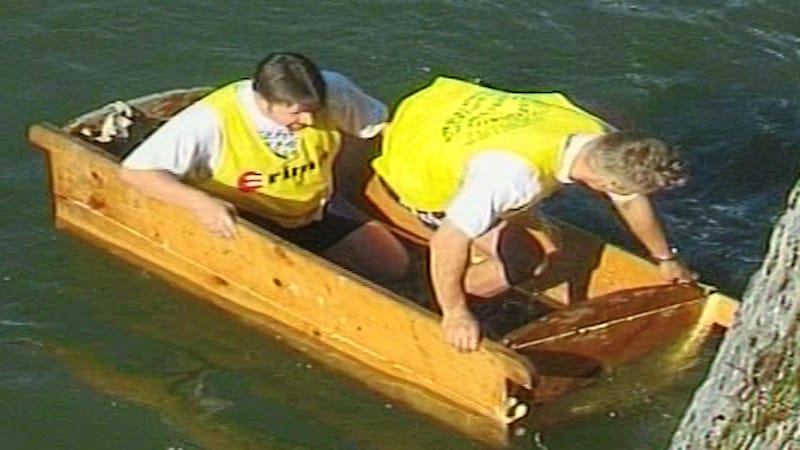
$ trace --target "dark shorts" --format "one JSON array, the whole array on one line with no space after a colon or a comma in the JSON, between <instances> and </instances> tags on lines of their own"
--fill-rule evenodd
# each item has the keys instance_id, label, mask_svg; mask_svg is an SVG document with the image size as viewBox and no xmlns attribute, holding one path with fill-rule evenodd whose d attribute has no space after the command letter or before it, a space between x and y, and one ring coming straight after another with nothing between
<instances>
[{"instance_id":1,"label":"dark shorts","mask_svg":"<svg viewBox=\"0 0 800 450\"><path fill-rule=\"evenodd\" d=\"M244 211L240 211L240 216L274 234L314 253L321 253L340 241L355 230L367 223L368 218L347 214L342 214L328 207L325 211L322 219L298 228L285 228L263 217Z\"/></svg>"}]
</instances>

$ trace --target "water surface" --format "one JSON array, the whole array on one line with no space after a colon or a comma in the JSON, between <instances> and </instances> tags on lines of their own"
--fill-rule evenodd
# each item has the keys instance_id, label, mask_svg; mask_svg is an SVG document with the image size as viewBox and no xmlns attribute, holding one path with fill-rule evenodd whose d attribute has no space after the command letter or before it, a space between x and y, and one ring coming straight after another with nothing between
<instances>
[{"instance_id":1,"label":"water surface","mask_svg":"<svg viewBox=\"0 0 800 450\"><path fill-rule=\"evenodd\" d=\"M4 258L0 259L0 403L5 419L0 424L0 449L473 449L479 446L366 390L357 382L337 375L242 322L85 243L52 229L43 158L25 145L25 127L40 120L58 124L105 103L173 88L218 84L249 75L256 61L271 51L287 49L304 52L324 66L342 71L389 104L439 74L454 75L516 90L560 90L613 121L656 134L684 147L694 175L688 186L655 199L674 241L704 280L738 297L763 256L771 227L799 170L800 15L791 1L596 1L336 0L317 4L289 1L98 1L8 0L0 17L3 145L0 155L0 199L5 214L0 226ZM559 450L663 449L716 348L713 341L699 350L699 363L678 369L658 359L624 369L576 397L539 412L545 418L520 440L519 448ZM547 206L547 211L638 252L607 207L571 190Z\"/></svg>"}]
</instances>

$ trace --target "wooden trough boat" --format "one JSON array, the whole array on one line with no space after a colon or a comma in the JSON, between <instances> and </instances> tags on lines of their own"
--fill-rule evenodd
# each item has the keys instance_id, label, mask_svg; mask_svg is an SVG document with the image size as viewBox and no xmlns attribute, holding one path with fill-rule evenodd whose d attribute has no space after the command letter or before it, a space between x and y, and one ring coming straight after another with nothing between
<instances>
[{"instance_id":1,"label":"wooden trough boat","mask_svg":"<svg viewBox=\"0 0 800 450\"><path fill-rule=\"evenodd\" d=\"M518 305L534 305L536 311L521 324L500 326L474 353L462 354L442 342L437 315L413 299L407 298L355 275L244 220L235 241L212 237L188 212L144 196L118 180L116 169L121 155L156 126L209 91L205 88L163 92L126 102L144 115L136 118L128 136L114 136L104 144L88 137L102 129L114 108L113 104L80 116L61 128L44 122L29 127L29 141L47 154L55 226L87 239L240 316L257 327L280 333L294 346L358 378L372 388L429 415L490 446L503 446L521 425L530 406L545 402L585 385L605 369L635 360L657 348L678 333L730 325L737 302L704 286L661 285L656 267L647 261L555 219L530 230L552 254L554 262L544 276L518 286L507 296ZM408 241L423 246L427 231L401 209L392 206L378 182L365 183L366 205L377 217L391 218ZM557 236L558 252L548 236Z\"/></svg>"}]
</instances>

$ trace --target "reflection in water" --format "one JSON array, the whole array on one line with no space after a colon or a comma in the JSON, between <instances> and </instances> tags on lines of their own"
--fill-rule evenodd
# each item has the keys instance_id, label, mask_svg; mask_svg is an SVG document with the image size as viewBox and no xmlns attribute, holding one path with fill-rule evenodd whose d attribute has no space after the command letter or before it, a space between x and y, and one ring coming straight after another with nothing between
<instances>
[{"instance_id":1,"label":"reflection in water","mask_svg":"<svg viewBox=\"0 0 800 450\"><path fill-rule=\"evenodd\" d=\"M478 448L474 443L456 436L428 420L363 389L333 372L317 370L317 364L271 340L215 308L189 299L160 302L154 297L140 297L133 302L99 303L94 304L115 329L127 329L130 333L93 346L45 342L43 349L60 360L77 379L120 402L128 402L151 410L191 439L183 448L225 449L344 448L418 449L443 448Z\"/></svg>"},{"instance_id":2,"label":"reflection in water","mask_svg":"<svg viewBox=\"0 0 800 450\"><path fill-rule=\"evenodd\" d=\"M663 407L667 404L688 404L691 393L700 381L721 339L721 334L719 329L698 327L683 334L673 341L665 343L665 347L632 364L612 368L594 380L591 385L536 409L529 422L529 426L545 435L544 441L562 440L567 425L581 427L582 422L589 429L599 425L601 418L612 419L631 416L647 416L658 419L649 425L672 428L680 418L673 413L682 410L679 406L674 409ZM604 425L609 433L613 433L614 427L625 427L625 420L616 420L617 424L612 423Z\"/></svg>"},{"instance_id":3,"label":"reflection in water","mask_svg":"<svg viewBox=\"0 0 800 450\"><path fill-rule=\"evenodd\" d=\"M48 346L48 351L68 367L72 374L93 388L120 401L132 403L158 412L164 420L172 424L191 438L198 447L208 449L227 448L249 450L266 450L271 448L264 444L263 436L243 428L213 420L209 417L219 410L208 410L206 405L209 401L214 402L216 398L199 395L195 391L190 395L175 395L172 387L183 382L181 374L166 376L138 373L128 373L110 366L88 352L73 348Z\"/></svg>"}]
</instances>

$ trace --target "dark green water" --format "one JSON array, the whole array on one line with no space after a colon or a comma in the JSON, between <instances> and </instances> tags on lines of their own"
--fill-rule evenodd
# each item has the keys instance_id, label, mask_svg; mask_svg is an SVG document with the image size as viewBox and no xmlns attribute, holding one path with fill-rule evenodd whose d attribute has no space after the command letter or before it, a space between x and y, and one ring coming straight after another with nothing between
<instances>
[{"instance_id":1,"label":"dark green water","mask_svg":"<svg viewBox=\"0 0 800 450\"><path fill-rule=\"evenodd\" d=\"M684 146L695 176L689 186L656 199L674 240L703 279L738 297L763 255L771 226L800 170L800 17L794 1L484 1L430 0L297 2L293 1L98 1L6 0L0 13L3 144L0 154L0 200L2 204L0 278L0 449L475 449L478 445L367 391L354 382L334 374L239 321L82 242L52 229L42 156L25 145L25 127L44 120L58 124L107 102L177 87L217 84L248 75L255 61L272 50L290 49L307 53L321 64L348 74L375 95L391 103L438 72L478 79L509 89L562 90L612 120L635 125ZM612 379L563 404L538 413L547 419L521 440L518 448L560 450L663 449L714 351L711 344L701 350L699 362L683 371L646 363L618 371ZM619 243L634 248L608 212L577 193L569 193L547 210Z\"/></svg>"}]
</instances>

